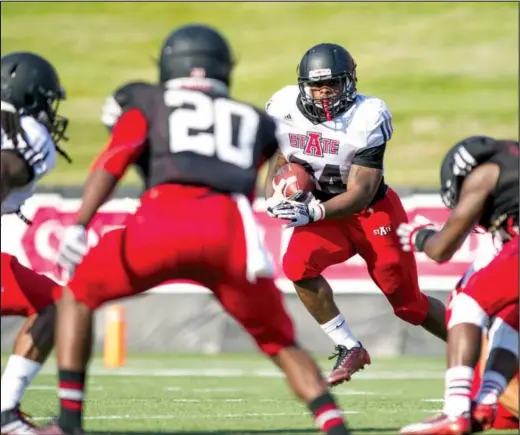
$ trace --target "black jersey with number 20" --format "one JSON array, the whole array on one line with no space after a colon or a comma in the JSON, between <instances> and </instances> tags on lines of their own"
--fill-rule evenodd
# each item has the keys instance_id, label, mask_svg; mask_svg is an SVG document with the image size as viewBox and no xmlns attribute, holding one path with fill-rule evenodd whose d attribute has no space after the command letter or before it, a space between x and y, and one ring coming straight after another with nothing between
<instances>
[{"instance_id":1,"label":"black jersey with number 20","mask_svg":"<svg viewBox=\"0 0 520 435\"><path fill-rule=\"evenodd\" d=\"M142 83L138 86L120 88L113 96L123 112L133 108L138 109L146 119L148 126L148 136L146 150L136 162L147 188L168 183L207 186L219 192L241 193L249 196L255 189L259 166L273 155L278 147L276 122L266 114L251 105L234 100L225 95L210 91L193 90L175 86L170 88Z\"/></svg>"}]
</instances>

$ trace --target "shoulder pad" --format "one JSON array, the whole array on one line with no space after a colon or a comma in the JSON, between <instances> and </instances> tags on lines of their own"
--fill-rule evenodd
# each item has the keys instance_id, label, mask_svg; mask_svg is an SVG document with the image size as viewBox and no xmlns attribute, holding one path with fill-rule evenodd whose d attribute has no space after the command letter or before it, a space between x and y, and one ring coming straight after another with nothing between
<instances>
[{"instance_id":1,"label":"shoulder pad","mask_svg":"<svg viewBox=\"0 0 520 435\"><path fill-rule=\"evenodd\" d=\"M273 94L266 104L265 111L270 115L274 117L284 117L288 112L291 108L295 106L297 97L299 92L298 86L291 85L282 88Z\"/></svg>"},{"instance_id":2,"label":"shoulder pad","mask_svg":"<svg viewBox=\"0 0 520 435\"><path fill-rule=\"evenodd\" d=\"M139 106L148 94L155 89L155 86L145 82L138 81L126 83L118 88L106 99L102 109L101 120L106 127L112 128L115 124L123 112Z\"/></svg>"}]
</instances>

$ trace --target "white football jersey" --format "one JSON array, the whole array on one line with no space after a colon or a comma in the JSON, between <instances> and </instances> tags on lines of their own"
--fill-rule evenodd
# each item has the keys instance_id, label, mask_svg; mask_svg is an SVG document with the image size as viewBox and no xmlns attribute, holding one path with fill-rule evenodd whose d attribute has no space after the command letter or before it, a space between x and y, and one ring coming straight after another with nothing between
<instances>
[{"instance_id":1,"label":"white football jersey","mask_svg":"<svg viewBox=\"0 0 520 435\"><path fill-rule=\"evenodd\" d=\"M297 107L297 101L299 93L299 86L286 86L274 94L267 103L265 109L268 114L281 121L279 129L280 150L288 162L299 163L314 175L319 184L318 189L328 193L335 194L344 192L346 188L346 182L353 160L357 153L363 150L383 145L391 139L393 130L392 123L392 115L383 101L375 97L358 95L351 107L331 121L315 124L306 118Z\"/></svg>"},{"instance_id":2,"label":"white football jersey","mask_svg":"<svg viewBox=\"0 0 520 435\"><path fill-rule=\"evenodd\" d=\"M34 173L34 177L32 181L24 187L13 189L1 205L1 215L17 212L27 199L28 199L34 194L37 182L46 174L54 168L56 164L56 150L54 142L46 127L32 117L28 116L22 116L21 121L21 125L25 133L25 138L18 136L18 145L16 148L12 141L8 138L3 129L1 132L1 150L16 149L25 160L31 167Z\"/></svg>"}]
</instances>

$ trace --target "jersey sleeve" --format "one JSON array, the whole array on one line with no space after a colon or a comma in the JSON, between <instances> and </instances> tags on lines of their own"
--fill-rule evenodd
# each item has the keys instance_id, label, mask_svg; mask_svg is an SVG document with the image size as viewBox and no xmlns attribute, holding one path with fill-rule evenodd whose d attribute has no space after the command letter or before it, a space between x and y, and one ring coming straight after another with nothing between
<instances>
[{"instance_id":1,"label":"jersey sleeve","mask_svg":"<svg viewBox=\"0 0 520 435\"><path fill-rule=\"evenodd\" d=\"M365 128L366 135L365 148L377 147L387 143L392 137L393 132L392 117L391 113L384 102L382 100L378 100L371 103L367 108L367 112Z\"/></svg>"},{"instance_id":2,"label":"jersey sleeve","mask_svg":"<svg viewBox=\"0 0 520 435\"><path fill-rule=\"evenodd\" d=\"M37 181L53 169L56 164L56 147L54 142L48 131L43 125L33 118L28 116L22 116L21 121L21 126L24 131L24 137L19 136L17 147L6 136L2 135L2 149L15 149L23 158L32 172L32 180Z\"/></svg>"},{"instance_id":3,"label":"jersey sleeve","mask_svg":"<svg viewBox=\"0 0 520 435\"><path fill-rule=\"evenodd\" d=\"M289 112L288 106L292 99L294 99L293 103L295 102L297 94L298 94L297 87L291 86L286 86L273 94L270 99L266 102L265 109L266 113L272 117L279 119L283 119Z\"/></svg>"},{"instance_id":4,"label":"jersey sleeve","mask_svg":"<svg viewBox=\"0 0 520 435\"><path fill-rule=\"evenodd\" d=\"M117 178L121 178L127 168L135 161L144 150L148 133L148 127L147 120L138 109L132 108L121 115L114 125L109 141L102 153L95 160L91 168L91 172L101 169L107 171Z\"/></svg>"},{"instance_id":5,"label":"jersey sleeve","mask_svg":"<svg viewBox=\"0 0 520 435\"><path fill-rule=\"evenodd\" d=\"M145 101L148 93L153 87L153 85L143 82L130 82L118 88L106 99L101 112L101 122L110 130L112 129L123 113L133 108L140 109L141 104Z\"/></svg>"},{"instance_id":6,"label":"jersey sleeve","mask_svg":"<svg viewBox=\"0 0 520 435\"><path fill-rule=\"evenodd\" d=\"M360 137L360 142L352 163L356 165L378 169L383 169L383 161L387 143L392 137L393 130L391 113L384 102L378 99L367 101L363 108L361 114L364 118L362 125Z\"/></svg>"}]
</instances>

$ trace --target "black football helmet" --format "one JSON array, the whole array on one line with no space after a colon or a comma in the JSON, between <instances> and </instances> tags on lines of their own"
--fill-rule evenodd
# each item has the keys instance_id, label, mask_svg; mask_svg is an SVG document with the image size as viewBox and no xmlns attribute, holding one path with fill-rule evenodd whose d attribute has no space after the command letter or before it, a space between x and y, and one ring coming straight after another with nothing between
<instances>
[{"instance_id":1,"label":"black football helmet","mask_svg":"<svg viewBox=\"0 0 520 435\"><path fill-rule=\"evenodd\" d=\"M160 82L164 83L172 79L194 77L215 79L229 85L230 75L234 65L231 50L225 38L217 31L205 25L186 25L172 32L165 40L162 47L159 60Z\"/></svg>"},{"instance_id":2,"label":"black football helmet","mask_svg":"<svg viewBox=\"0 0 520 435\"><path fill-rule=\"evenodd\" d=\"M357 81L356 72L356 63L348 51L339 45L330 43L322 43L311 48L303 56L297 68L298 82L300 93L300 109L305 116L314 123L319 123L331 120L338 115L348 109L355 100L357 95L356 85ZM311 91L311 87L321 87L328 86L337 91L336 95L319 99L314 98Z\"/></svg>"},{"instance_id":3,"label":"black football helmet","mask_svg":"<svg viewBox=\"0 0 520 435\"><path fill-rule=\"evenodd\" d=\"M46 126L54 140L56 144L62 139L66 139L65 134L68 124L68 119L57 114L60 101L67 99L57 72L50 62L38 55L30 52L14 52L1 57L1 99L14 105L21 115L30 115Z\"/></svg>"},{"instance_id":4,"label":"black football helmet","mask_svg":"<svg viewBox=\"0 0 520 435\"><path fill-rule=\"evenodd\" d=\"M498 145L501 141L485 136L471 136L456 143L448 152L441 165L441 194L442 200L445 206L451 209L455 207L458 202L460 192L464 179L474 168L490 159L499 150Z\"/></svg>"}]
</instances>

